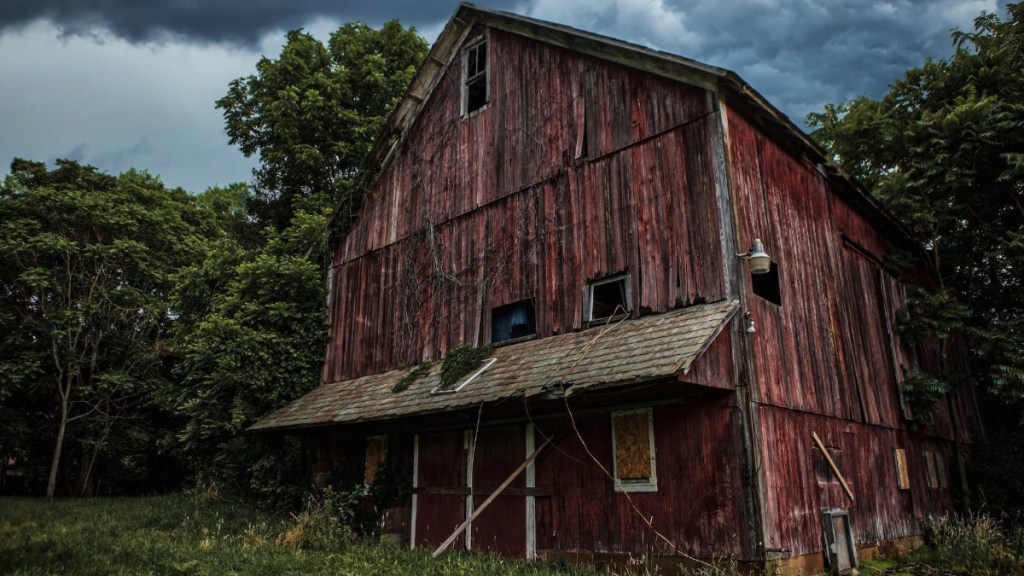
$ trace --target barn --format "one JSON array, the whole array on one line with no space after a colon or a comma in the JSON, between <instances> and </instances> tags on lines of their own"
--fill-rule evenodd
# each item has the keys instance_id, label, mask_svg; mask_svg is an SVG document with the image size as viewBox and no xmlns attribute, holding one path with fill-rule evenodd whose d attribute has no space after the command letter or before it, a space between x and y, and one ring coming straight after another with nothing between
<instances>
[{"instance_id":1,"label":"barn","mask_svg":"<svg viewBox=\"0 0 1024 576\"><path fill-rule=\"evenodd\" d=\"M902 341L896 319L906 310L906 283L931 278L925 264L892 265L893 253L916 254L905 233L867 193L832 166L825 152L743 80L730 71L580 30L462 3L448 23L382 133L372 159L380 168L350 232L336 247L329 273L330 336L320 387L259 421L253 431L306 435L320 446L312 474L321 482L356 464L368 486L384 477L403 488L388 514L401 519L399 537L413 547L467 549L518 557L600 563L640 555L674 564L726 557L752 563L777 562L784 572L844 571L881 548L913 544L920 536L919 518L951 509L978 414L967 384L943 398L927 418L915 417L904 393L908 376L962 361L953 347Z\"/></svg>"}]
</instances>

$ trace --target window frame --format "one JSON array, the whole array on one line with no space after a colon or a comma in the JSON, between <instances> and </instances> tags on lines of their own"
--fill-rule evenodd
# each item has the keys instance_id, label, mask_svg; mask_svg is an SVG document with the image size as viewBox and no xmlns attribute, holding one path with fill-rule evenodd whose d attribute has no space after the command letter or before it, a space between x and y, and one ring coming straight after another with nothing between
<instances>
[{"instance_id":1,"label":"window frame","mask_svg":"<svg viewBox=\"0 0 1024 576\"><path fill-rule=\"evenodd\" d=\"M489 338L492 345L497 346L503 346L537 338L536 304L533 298L527 298L518 301L490 308L490 331ZM524 308L528 321L528 326L532 326L533 331L527 334L498 341L495 340L495 325L496 313L500 314L514 311L520 306Z\"/></svg>"},{"instance_id":2,"label":"window frame","mask_svg":"<svg viewBox=\"0 0 1024 576\"><path fill-rule=\"evenodd\" d=\"M584 292L584 320L589 323L612 322L631 316L634 308L633 304L632 283L629 273L624 272L593 280L587 283ZM621 313L607 316L594 317L594 291L596 287L621 282L623 286L623 294L626 311Z\"/></svg>"},{"instance_id":3,"label":"window frame","mask_svg":"<svg viewBox=\"0 0 1024 576\"><path fill-rule=\"evenodd\" d=\"M485 32L466 43L461 55L461 117L468 118L486 109L491 100L490 79L490 73L491 69L490 60L489 34ZM483 102L478 106L470 110L469 105L470 85L480 80L482 76L484 95ZM483 72L479 71L470 78L469 74L471 53L475 59L478 49L483 46L485 51L484 68Z\"/></svg>"},{"instance_id":4,"label":"window frame","mask_svg":"<svg viewBox=\"0 0 1024 576\"><path fill-rule=\"evenodd\" d=\"M611 413L612 467L612 475L614 479L614 488L616 492L657 492L656 448L653 424L653 410L650 406L644 408L616 411ZM616 429L617 417L637 415L642 414L646 415L647 424L649 457L650 475L645 479L620 478L618 462L618 439Z\"/></svg>"}]
</instances>

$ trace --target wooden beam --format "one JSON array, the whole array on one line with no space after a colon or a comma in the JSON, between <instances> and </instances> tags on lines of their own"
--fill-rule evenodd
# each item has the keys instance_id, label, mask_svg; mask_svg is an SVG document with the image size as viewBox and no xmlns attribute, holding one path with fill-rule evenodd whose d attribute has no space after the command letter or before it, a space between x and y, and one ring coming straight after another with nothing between
<instances>
[{"instance_id":1,"label":"wooden beam","mask_svg":"<svg viewBox=\"0 0 1024 576\"><path fill-rule=\"evenodd\" d=\"M433 552L432 557L436 558L442 552L456 540L459 534L465 530L502 492L525 470L528 465L536 459L539 455L552 441L552 437L548 437L542 445L538 448L504 481L499 486L471 515Z\"/></svg>"},{"instance_id":2,"label":"wooden beam","mask_svg":"<svg viewBox=\"0 0 1024 576\"><path fill-rule=\"evenodd\" d=\"M476 495L493 493L496 489L492 487L482 488L475 487L471 489L467 487L435 486L413 488L408 490L408 494L433 495L454 495L463 496L472 494ZM500 492L499 496L527 496L542 497L549 496L549 494L537 488L524 488L508 487Z\"/></svg>"},{"instance_id":3,"label":"wooden beam","mask_svg":"<svg viewBox=\"0 0 1024 576\"><path fill-rule=\"evenodd\" d=\"M834 474L836 475L845 491L852 502L856 500L851 490L844 477L831 457L829 453L816 433L817 432L812 431L812 437L819 450L821 451Z\"/></svg>"}]
</instances>

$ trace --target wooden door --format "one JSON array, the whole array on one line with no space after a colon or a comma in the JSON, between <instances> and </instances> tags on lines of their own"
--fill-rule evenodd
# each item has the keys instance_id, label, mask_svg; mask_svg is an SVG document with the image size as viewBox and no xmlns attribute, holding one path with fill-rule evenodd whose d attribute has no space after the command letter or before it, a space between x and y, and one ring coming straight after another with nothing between
<instances>
[{"instance_id":1,"label":"wooden door","mask_svg":"<svg viewBox=\"0 0 1024 576\"><path fill-rule=\"evenodd\" d=\"M532 472L532 467L515 478L514 482L475 519L470 527L471 535L470 548L488 553L495 553L510 557L532 557L533 547L527 540L528 530L529 506L533 506L533 497L526 497L527 478ZM472 510L481 505L509 475L519 467L527 457L526 425L513 425L480 429L475 446L468 460L471 470Z\"/></svg>"},{"instance_id":2,"label":"wooden door","mask_svg":"<svg viewBox=\"0 0 1024 576\"><path fill-rule=\"evenodd\" d=\"M416 437L415 456L413 524L412 537L414 547L437 548L466 518L466 452L463 431L445 431L420 434ZM450 549L465 549L465 538L461 535L451 544Z\"/></svg>"}]
</instances>

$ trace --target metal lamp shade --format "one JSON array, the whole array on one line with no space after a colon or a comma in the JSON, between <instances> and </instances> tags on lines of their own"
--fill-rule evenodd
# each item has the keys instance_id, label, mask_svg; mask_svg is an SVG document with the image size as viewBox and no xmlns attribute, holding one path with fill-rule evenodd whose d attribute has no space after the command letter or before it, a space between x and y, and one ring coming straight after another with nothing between
<instances>
[{"instance_id":1,"label":"metal lamp shade","mask_svg":"<svg viewBox=\"0 0 1024 576\"><path fill-rule=\"evenodd\" d=\"M771 267L771 258L764 250L763 244L760 239L755 239L749 254L749 265L752 274L764 274L769 272Z\"/></svg>"}]
</instances>

